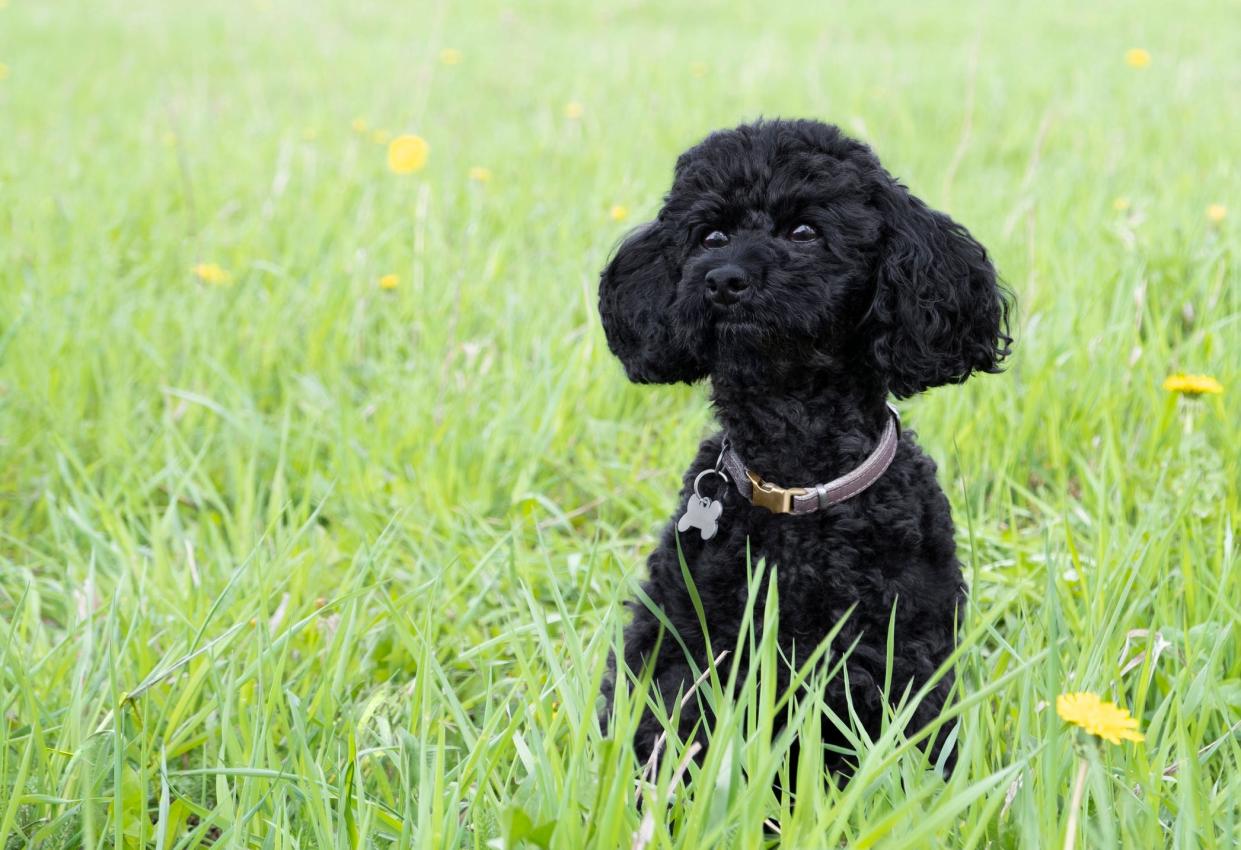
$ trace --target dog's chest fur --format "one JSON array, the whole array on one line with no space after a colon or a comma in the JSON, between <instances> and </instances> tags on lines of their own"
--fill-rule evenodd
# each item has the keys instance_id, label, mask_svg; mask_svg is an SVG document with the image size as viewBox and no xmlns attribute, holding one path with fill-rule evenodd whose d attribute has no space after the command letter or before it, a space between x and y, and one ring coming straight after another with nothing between
<instances>
[{"instance_id":1,"label":"dog's chest fur","mask_svg":"<svg viewBox=\"0 0 1241 850\"><path fill-rule=\"evenodd\" d=\"M669 705L710 659L693 599L680 566L682 557L702 605L712 653L736 647L746 614L751 575L761 568L773 569L779 596L779 647L785 659L806 659L844 618L830 650L833 658L848 650L847 675L829 681L826 699L841 713L849 703L869 728L882 717L882 685L889 673L895 697L930 680L954 649L959 607L965 591L957 558L948 502L935 479L935 466L906 433L890 468L871 488L843 503L803 516L777 515L747 503L734 491L726 495L718 533L706 541L695 530L679 535L672 520L649 559L645 594L677 632L679 640L664 634L663 622L642 602L631 603L633 618L625 632L625 663L632 671L654 663L654 686ZM720 451L720 434L703 442L684 479L677 515L684 511L698 473L712 467ZM951 674L943 677L915 712L914 729L939 712L953 681ZM641 723L635 741L640 757L648 755L661 727L648 715ZM755 633L764 632L767 572L759 580L752 610ZM700 719L701 705L689 705L682 717L682 733L687 735ZM775 677L782 689L790 679L783 662ZM894 647L890 659L886 643L895 611Z\"/></svg>"},{"instance_id":2,"label":"dog's chest fur","mask_svg":"<svg viewBox=\"0 0 1241 850\"><path fill-rule=\"evenodd\" d=\"M695 585L704 587L703 597L719 602L730 597L734 605L705 611L714 644L719 645L719 637L735 634L745 610L749 570L774 569L781 603L781 641L816 646L853 604L859 606L854 616L868 625L885 624L895 601L898 625L930 610L949 610L962 588L947 500L935 481L935 464L907 437L891 467L870 489L848 501L805 516L777 515L749 504L731 487L723 492L724 508L716 537L703 541L697 533L678 534L680 548ZM682 512L692 493L692 481L702 469L710 468L719 450L719 435L704 442L687 473L678 508ZM687 594L678 561L662 565L653 557L651 578L664 593ZM665 530L665 544L677 545L675 527ZM655 575L661 565L675 568L671 574Z\"/></svg>"}]
</instances>

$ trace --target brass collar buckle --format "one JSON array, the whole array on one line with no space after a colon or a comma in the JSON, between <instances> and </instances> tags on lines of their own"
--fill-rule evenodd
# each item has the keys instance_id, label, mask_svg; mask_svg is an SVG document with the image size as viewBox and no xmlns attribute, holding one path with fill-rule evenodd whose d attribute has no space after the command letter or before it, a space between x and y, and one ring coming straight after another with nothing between
<instances>
[{"instance_id":1,"label":"brass collar buckle","mask_svg":"<svg viewBox=\"0 0 1241 850\"><path fill-rule=\"evenodd\" d=\"M752 485L751 492L751 503L756 506L762 507L773 513L791 513L793 497L807 493L806 488L784 488L767 482L753 472L747 469L746 475Z\"/></svg>"}]
</instances>

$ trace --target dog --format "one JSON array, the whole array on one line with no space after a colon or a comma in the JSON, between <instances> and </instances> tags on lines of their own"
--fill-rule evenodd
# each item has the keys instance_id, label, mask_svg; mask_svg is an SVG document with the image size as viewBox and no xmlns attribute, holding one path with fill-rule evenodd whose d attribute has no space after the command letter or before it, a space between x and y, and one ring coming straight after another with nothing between
<instances>
[{"instance_id":1,"label":"dog","mask_svg":"<svg viewBox=\"0 0 1241 850\"><path fill-rule=\"evenodd\" d=\"M900 426L888 402L1001 368L1013 342L1008 332L1012 300L982 245L946 214L931 209L886 171L868 146L815 120L761 120L711 134L677 158L673 183L656 218L625 238L600 275L599 309L608 346L634 383L710 382L712 404L722 430L703 441L683 480L678 507L649 560L642 602L631 602L621 663L636 676L646 669L669 718L713 660L680 564L682 556L704 612L711 648L733 648L747 611L747 571L760 563L775 571L779 612L777 644L785 658L804 658L835 629L831 657L843 659L846 674L830 678L822 699L839 718L854 717L874 736L890 706L934 681L906 728L910 733L937 718L954 683L951 671L934 679L956 646L959 616L966 596L948 500L936 480L936 465ZM701 699L687 699L681 709L679 735L705 744L711 715ZM633 745L640 761L650 759L665 728L648 708L639 721ZM841 733L825 721L825 760L831 772L847 774L854 763ZM602 689L610 707L619 670L613 657ZM945 733L930 743L931 759L938 759ZM791 678L784 668L776 678L783 689Z\"/></svg>"}]
</instances>

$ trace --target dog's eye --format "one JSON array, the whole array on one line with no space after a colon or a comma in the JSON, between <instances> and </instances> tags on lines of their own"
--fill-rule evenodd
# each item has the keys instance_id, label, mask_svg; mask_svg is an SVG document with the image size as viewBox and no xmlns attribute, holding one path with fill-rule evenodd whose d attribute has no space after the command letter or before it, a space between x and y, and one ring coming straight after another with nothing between
<instances>
[{"instance_id":1,"label":"dog's eye","mask_svg":"<svg viewBox=\"0 0 1241 850\"><path fill-rule=\"evenodd\" d=\"M810 225L803 223L794 226L789 232L788 237L793 242L805 243L813 241L818 237L817 231Z\"/></svg>"},{"instance_id":2,"label":"dog's eye","mask_svg":"<svg viewBox=\"0 0 1241 850\"><path fill-rule=\"evenodd\" d=\"M728 244L729 238L726 234L718 230L714 230L707 234L702 240L702 245L706 248L719 248Z\"/></svg>"}]
</instances>

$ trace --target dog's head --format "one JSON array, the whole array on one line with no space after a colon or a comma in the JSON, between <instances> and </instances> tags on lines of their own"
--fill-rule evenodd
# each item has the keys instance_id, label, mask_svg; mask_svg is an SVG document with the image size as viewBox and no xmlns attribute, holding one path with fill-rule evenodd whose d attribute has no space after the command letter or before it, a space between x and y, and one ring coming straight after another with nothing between
<instances>
[{"instance_id":1,"label":"dog's head","mask_svg":"<svg viewBox=\"0 0 1241 850\"><path fill-rule=\"evenodd\" d=\"M634 382L690 382L746 363L746 368L805 369L827 362L870 371L896 396L908 396L935 385L962 381L974 371L995 371L1008 351L1007 318L1009 301L982 246L948 216L930 209L883 169L868 147L816 121L762 121L713 134L678 158L673 185L656 219L629 234L601 275L600 310L609 346Z\"/></svg>"}]
</instances>

